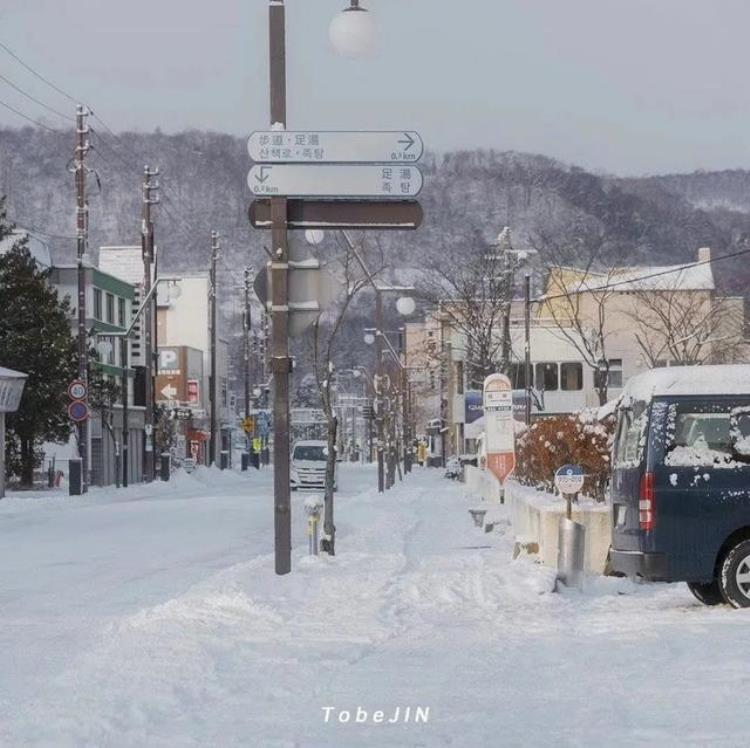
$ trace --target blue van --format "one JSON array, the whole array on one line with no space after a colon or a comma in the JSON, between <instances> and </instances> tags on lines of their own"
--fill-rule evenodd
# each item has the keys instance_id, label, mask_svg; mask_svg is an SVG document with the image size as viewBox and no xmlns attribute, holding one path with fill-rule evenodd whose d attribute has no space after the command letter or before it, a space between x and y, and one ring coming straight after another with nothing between
<instances>
[{"instance_id":1,"label":"blue van","mask_svg":"<svg viewBox=\"0 0 750 748\"><path fill-rule=\"evenodd\" d=\"M750 365L658 368L632 378L627 384L618 404L618 420L613 453L611 495L613 522L610 560L613 571L650 580L685 581L697 599L710 606L724 602L736 607L750 607Z\"/></svg>"}]
</instances>

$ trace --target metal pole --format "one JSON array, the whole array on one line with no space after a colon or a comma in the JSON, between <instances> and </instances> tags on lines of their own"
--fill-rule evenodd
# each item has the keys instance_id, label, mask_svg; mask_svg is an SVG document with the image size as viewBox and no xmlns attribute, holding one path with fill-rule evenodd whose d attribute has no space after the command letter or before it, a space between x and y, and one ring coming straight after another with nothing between
<instances>
[{"instance_id":1,"label":"metal pole","mask_svg":"<svg viewBox=\"0 0 750 748\"><path fill-rule=\"evenodd\" d=\"M122 393L122 416L123 420L122 433L122 447L121 451L122 457L122 484L124 488L128 488L129 468L129 395L128 391L129 381L128 366L129 368L129 342L127 336L122 336L121 341Z\"/></svg>"},{"instance_id":2,"label":"metal pole","mask_svg":"<svg viewBox=\"0 0 750 748\"><path fill-rule=\"evenodd\" d=\"M407 342L406 335L406 327L401 327L401 342L403 359L402 378L402 423L403 455L404 473L411 473L410 433L408 411L408 387L409 389Z\"/></svg>"},{"instance_id":3,"label":"metal pole","mask_svg":"<svg viewBox=\"0 0 750 748\"><path fill-rule=\"evenodd\" d=\"M153 481L155 473L154 442L154 380L153 335L154 318L153 309L153 299L145 307L144 318L144 328L145 332L144 349L145 375L145 401L144 478L147 483ZM152 267L154 248L153 225L151 218L151 205L156 202L152 197L151 193L154 188L151 183L151 178L158 175L158 169L151 170L147 164L144 168L142 219L142 250L144 269L144 300L148 297L151 290Z\"/></svg>"},{"instance_id":4,"label":"metal pole","mask_svg":"<svg viewBox=\"0 0 750 748\"><path fill-rule=\"evenodd\" d=\"M0 409L0 500L5 496L5 425L5 412Z\"/></svg>"},{"instance_id":5,"label":"metal pole","mask_svg":"<svg viewBox=\"0 0 750 748\"><path fill-rule=\"evenodd\" d=\"M375 338L376 361L375 400L377 407L376 417L377 433L377 458L378 480L378 492L383 493L385 489L384 440L383 399L381 395L383 391L384 373L382 356L383 350L382 340L383 330L383 320L382 293L376 287L375 292L376 309L375 318L376 333Z\"/></svg>"},{"instance_id":6,"label":"metal pole","mask_svg":"<svg viewBox=\"0 0 750 748\"><path fill-rule=\"evenodd\" d=\"M271 198L272 231L271 292L272 333L271 337L274 390L274 518L275 544L275 572L280 575L291 572L291 503L289 437L289 378L290 372L288 326L288 257L287 234L287 200L282 197ZM270 117L272 126L286 127L286 60L285 9L283 0L271 0L269 7Z\"/></svg>"},{"instance_id":7,"label":"metal pole","mask_svg":"<svg viewBox=\"0 0 750 748\"><path fill-rule=\"evenodd\" d=\"M531 422L531 409L532 387L531 378L532 374L531 363L530 324L531 296L531 290L530 285L531 276L527 273L525 276L524 323L525 334L524 343L524 353L525 357L524 372L524 376L526 392L525 405L525 422L528 426Z\"/></svg>"},{"instance_id":8,"label":"metal pole","mask_svg":"<svg viewBox=\"0 0 750 748\"><path fill-rule=\"evenodd\" d=\"M219 250L219 234L215 231L211 231L210 294L210 394L210 432L209 455L209 465L215 464L216 459L217 419L217 288L217 265Z\"/></svg>"},{"instance_id":9,"label":"metal pole","mask_svg":"<svg viewBox=\"0 0 750 748\"><path fill-rule=\"evenodd\" d=\"M86 195L86 172L84 160L90 146L86 137L89 131L86 121L89 112L82 104L76 107L76 144L74 166L77 205L76 215L77 257L78 353L78 377L86 386L88 382L88 346L86 324L86 273L84 262L87 248L88 230ZM86 494L88 487L88 420L84 419L78 423L78 442L81 461L82 478L81 491ZM84 399L87 404L88 396Z\"/></svg>"},{"instance_id":10,"label":"metal pole","mask_svg":"<svg viewBox=\"0 0 750 748\"><path fill-rule=\"evenodd\" d=\"M250 271L247 267L244 272L244 303L245 307L243 319L243 324L245 336L244 345L244 358L245 362L244 379L244 413L245 417L249 417L250 403L251 358L250 342L252 322L251 317L250 294Z\"/></svg>"}]
</instances>

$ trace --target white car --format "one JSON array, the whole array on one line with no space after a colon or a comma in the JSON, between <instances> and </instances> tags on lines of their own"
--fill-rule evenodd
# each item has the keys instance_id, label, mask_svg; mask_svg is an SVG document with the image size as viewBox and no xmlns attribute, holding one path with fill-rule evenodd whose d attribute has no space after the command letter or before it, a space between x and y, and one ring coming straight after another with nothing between
<instances>
[{"instance_id":1,"label":"white car","mask_svg":"<svg viewBox=\"0 0 750 748\"><path fill-rule=\"evenodd\" d=\"M304 489L324 489L327 458L328 453L327 442L320 440L300 440L295 443L292 449L290 471L291 490ZM337 487L334 481L334 491Z\"/></svg>"}]
</instances>

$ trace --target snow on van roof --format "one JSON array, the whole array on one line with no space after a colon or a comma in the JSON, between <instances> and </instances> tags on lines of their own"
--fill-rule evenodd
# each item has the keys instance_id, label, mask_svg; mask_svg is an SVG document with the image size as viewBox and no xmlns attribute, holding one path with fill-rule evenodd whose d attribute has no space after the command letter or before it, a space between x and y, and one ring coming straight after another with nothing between
<instances>
[{"instance_id":1,"label":"snow on van roof","mask_svg":"<svg viewBox=\"0 0 750 748\"><path fill-rule=\"evenodd\" d=\"M707 365L703 366L679 366L654 369L635 376L628 381L623 392L623 397L628 396L634 400L647 401L657 395L723 395L750 394L750 365Z\"/></svg>"}]
</instances>

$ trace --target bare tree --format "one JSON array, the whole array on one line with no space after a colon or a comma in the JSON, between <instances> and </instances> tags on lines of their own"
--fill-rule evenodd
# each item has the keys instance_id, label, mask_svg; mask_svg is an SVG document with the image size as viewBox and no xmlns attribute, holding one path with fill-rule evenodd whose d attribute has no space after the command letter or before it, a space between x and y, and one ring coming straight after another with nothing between
<instances>
[{"instance_id":1,"label":"bare tree","mask_svg":"<svg viewBox=\"0 0 750 748\"><path fill-rule=\"evenodd\" d=\"M712 292L703 294L681 288L679 274L658 279L658 288L635 291L632 297L633 305L628 315L635 325L634 337L650 369L666 362L676 365L693 365L730 362L738 359L743 340L742 330L743 312L736 299L718 296Z\"/></svg>"},{"instance_id":2,"label":"bare tree","mask_svg":"<svg viewBox=\"0 0 750 748\"><path fill-rule=\"evenodd\" d=\"M582 227L580 233L573 239L556 237L539 230L531 241L548 265L548 281L543 303L543 313L549 315L562 338L568 341L578 352L582 360L594 373L594 384L601 406L608 401L610 361L606 352L610 333L607 322L607 313L610 300L616 289L612 286L620 270L614 265L604 263L611 248L604 233L592 227ZM572 255L584 266L576 268L566 267L565 263Z\"/></svg>"},{"instance_id":3,"label":"bare tree","mask_svg":"<svg viewBox=\"0 0 750 748\"><path fill-rule=\"evenodd\" d=\"M334 273L341 283L342 293L334 307L318 317L313 326L312 345L312 366L326 422L326 438L327 448L324 499L324 530L320 548L331 555L335 553L334 494L336 461L337 455L338 419L335 407L333 385L335 374L335 360L341 340L341 331L351 303L357 295L370 281L360 274L353 247L344 241L338 248L337 256L327 264L326 269Z\"/></svg>"},{"instance_id":4,"label":"bare tree","mask_svg":"<svg viewBox=\"0 0 750 748\"><path fill-rule=\"evenodd\" d=\"M471 236L461 235L443 236L441 250L424 269L417 285L419 295L437 308L438 314L450 328L458 332L465 340L468 378L471 386L480 387L487 375L499 371L507 371L511 360L509 319L513 290L513 276L516 259L511 246L507 228L500 236L497 244L491 245L476 231Z\"/></svg>"}]
</instances>

